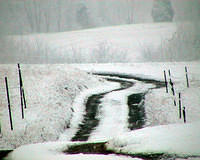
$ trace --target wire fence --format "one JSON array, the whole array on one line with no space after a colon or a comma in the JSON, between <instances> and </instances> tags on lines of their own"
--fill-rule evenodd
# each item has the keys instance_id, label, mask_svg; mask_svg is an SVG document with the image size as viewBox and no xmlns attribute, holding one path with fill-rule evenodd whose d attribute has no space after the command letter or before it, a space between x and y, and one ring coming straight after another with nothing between
<instances>
[{"instance_id":1,"label":"wire fence","mask_svg":"<svg viewBox=\"0 0 200 160\"><path fill-rule=\"evenodd\" d=\"M184 123L186 123L186 107L184 106L183 105L182 99L181 92L178 93L178 104L177 106L176 97L176 92L174 83L172 79L172 74L170 69L168 70L168 74L169 82L167 79L167 75L165 69L164 72L164 76L166 91L166 93L170 94L169 89L169 88L171 89L171 93L173 97L173 101L175 102L173 102L175 107L178 106L178 113L179 119L183 119ZM185 71L186 83L186 87L189 88L190 86L189 81L188 70L186 66L185 67Z\"/></svg>"},{"instance_id":2,"label":"wire fence","mask_svg":"<svg viewBox=\"0 0 200 160\"><path fill-rule=\"evenodd\" d=\"M14 129L13 124L12 110L11 99L17 96L20 98L21 110L21 116L23 120L24 118L24 109L26 109L27 108L25 95L25 91L24 89L22 76L21 71L20 64L18 64L18 78L14 79L14 80L9 80L7 76L4 77L4 84L0 89L0 91L1 97L5 96L5 102L7 98L7 102L8 108L9 116L11 131ZM19 81L13 85L9 86L9 82L15 81L16 82L15 80L17 80ZM13 90L16 90L14 93ZM17 77L17 75L15 76ZM1 124L0 126L1 127ZM0 130L1 132L1 129Z\"/></svg>"}]
</instances>

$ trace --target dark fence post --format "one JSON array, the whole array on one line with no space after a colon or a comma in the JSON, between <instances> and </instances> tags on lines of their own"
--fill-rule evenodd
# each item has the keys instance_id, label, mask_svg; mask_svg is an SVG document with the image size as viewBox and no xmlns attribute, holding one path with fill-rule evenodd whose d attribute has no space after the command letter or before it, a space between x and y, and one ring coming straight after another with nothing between
<instances>
[{"instance_id":1,"label":"dark fence post","mask_svg":"<svg viewBox=\"0 0 200 160\"><path fill-rule=\"evenodd\" d=\"M174 97L174 106L177 106L175 95L174 83L172 81L171 77L171 73L170 69L168 70L170 81L171 82L169 82L171 86L171 90Z\"/></svg>"},{"instance_id":2,"label":"dark fence post","mask_svg":"<svg viewBox=\"0 0 200 160\"><path fill-rule=\"evenodd\" d=\"M168 70L169 76L171 79L171 73L170 69Z\"/></svg>"},{"instance_id":3,"label":"dark fence post","mask_svg":"<svg viewBox=\"0 0 200 160\"><path fill-rule=\"evenodd\" d=\"M185 66L186 79L187 83L187 87L189 88L189 84L188 73L187 67Z\"/></svg>"},{"instance_id":4,"label":"dark fence post","mask_svg":"<svg viewBox=\"0 0 200 160\"><path fill-rule=\"evenodd\" d=\"M170 82L169 82L171 85L172 87L173 82L172 84L171 73L170 69L169 68L168 72L170 80Z\"/></svg>"},{"instance_id":5,"label":"dark fence post","mask_svg":"<svg viewBox=\"0 0 200 160\"><path fill-rule=\"evenodd\" d=\"M168 70L170 80L169 84L170 82L172 92L175 97L175 95L174 85L171 78L171 72L172 71Z\"/></svg>"},{"instance_id":6,"label":"dark fence post","mask_svg":"<svg viewBox=\"0 0 200 160\"><path fill-rule=\"evenodd\" d=\"M171 88L173 95L174 97L175 95L174 85L172 81L171 82Z\"/></svg>"},{"instance_id":7,"label":"dark fence post","mask_svg":"<svg viewBox=\"0 0 200 160\"><path fill-rule=\"evenodd\" d=\"M178 105L176 103L176 99L174 99L174 106Z\"/></svg>"},{"instance_id":8,"label":"dark fence post","mask_svg":"<svg viewBox=\"0 0 200 160\"><path fill-rule=\"evenodd\" d=\"M18 64L19 80L20 86L20 93L21 107L22 119L24 119L24 114L23 101L23 93L22 80L21 75L20 64Z\"/></svg>"},{"instance_id":9,"label":"dark fence post","mask_svg":"<svg viewBox=\"0 0 200 160\"><path fill-rule=\"evenodd\" d=\"M10 124L11 130L13 130L12 116L10 104L9 91L8 82L7 77L5 77L6 91L7 95L8 107L9 114Z\"/></svg>"},{"instance_id":10,"label":"dark fence post","mask_svg":"<svg viewBox=\"0 0 200 160\"><path fill-rule=\"evenodd\" d=\"M181 93L179 93L179 116L180 120L182 116L181 113Z\"/></svg>"},{"instance_id":11,"label":"dark fence post","mask_svg":"<svg viewBox=\"0 0 200 160\"><path fill-rule=\"evenodd\" d=\"M185 107L183 107L183 115L184 123L186 123L186 114Z\"/></svg>"},{"instance_id":12,"label":"dark fence post","mask_svg":"<svg viewBox=\"0 0 200 160\"><path fill-rule=\"evenodd\" d=\"M24 114L23 101L23 96L22 91L23 93L21 86L20 88L20 95L21 103L21 107L22 119L24 119Z\"/></svg>"},{"instance_id":13,"label":"dark fence post","mask_svg":"<svg viewBox=\"0 0 200 160\"><path fill-rule=\"evenodd\" d=\"M166 89L166 93L168 93L168 84L166 75L166 71L164 69L164 76Z\"/></svg>"},{"instance_id":14,"label":"dark fence post","mask_svg":"<svg viewBox=\"0 0 200 160\"><path fill-rule=\"evenodd\" d=\"M24 87L22 85L22 92L24 105L25 109L27 108L25 95Z\"/></svg>"},{"instance_id":15,"label":"dark fence post","mask_svg":"<svg viewBox=\"0 0 200 160\"><path fill-rule=\"evenodd\" d=\"M22 89L22 94L24 105L25 110L27 108L26 101L24 88L23 83L21 72L20 64L18 64L19 76L20 82L20 86Z\"/></svg>"}]
</instances>

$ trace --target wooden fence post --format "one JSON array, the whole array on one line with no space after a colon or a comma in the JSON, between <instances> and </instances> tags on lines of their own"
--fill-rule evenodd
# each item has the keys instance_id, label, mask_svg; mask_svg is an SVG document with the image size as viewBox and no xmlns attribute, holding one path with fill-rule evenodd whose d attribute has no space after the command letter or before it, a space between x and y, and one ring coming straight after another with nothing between
<instances>
[{"instance_id":1,"label":"wooden fence post","mask_svg":"<svg viewBox=\"0 0 200 160\"><path fill-rule=\"evenodd\" d=\"M169 68L168 72L170 80L170 82L169 82L171 86L171 90L174 97L174 106L177 106L175 94L174 82L173 84L171 77L171 72Z\"/></svg>"},{"instance_id":2,"label":"wooden fence post","mask_svg":"<svg viewBox=\"0 0 200 160\"><path fill-rule=\"evenodd\" d=\"M175 93L174 84L171 80L171 88L173 96L175 96Z\"/></svg>"},{"instance_id":3,"label":"wooden fence post","mask_svg":"<svg viewBox=\"0 0 200 160\"><path fill-rule=\"evenodd\" d=\"M9 114L10 124L11 130L13 130L12 116L11 110L10 103L9 90L7 77L5 77L6 91L7 95L8 107Z\"/></svg>"},{"instance_id":4,"label":"wooden fence post","mask_svg":"<svg viewBox=\"0 0 200 160\"><path fill-rule=\"evenodd\" d=\"M184 123L186 123L186 114L185 107L183 107L183 115Z\"/></svg>"},{"instance_id":5,"label":"wooden fence post","mask_svg":"<svg viewBox=\"0 0 200 160\"><path fill-rule=\"evenodd\" d=\"M176 98L174 98L174 106L178 105L176 103Z\"/></svg>"},{"instance_id":6,"label":"wooden fence post","mask_svg":"<svg viewBox=\"0 0 200 160\"><path fill-rule=\"evenodd\" d=\"M188 71L186 66L185 65L185 69L186 77L187 86L189 89L189 84Z\"/></svg>"},{"instance_id":7,"label":"wooden fence post","mask_svg":"<svg viewBox=\"0 0 200 160\"><path fill-rule=\"evenodd\" d=\"M170 80L169 84L170 82L172 92L173 94L174 97L175 95L174 85L171 78L171 72L172 71L168 70Z\"/></svg>"},{"instance_id":8,"label":"wooden fence post","mask_svg":"<svg viewBox=\"0 0 200 160\"><path fill-rule=\"evenodd\" d=\"M23 98L24 106L25 110L27 108L25 95L24 87L22 85L22 92Z\"/></svg>"},{"instance_id":9,"label":"wooden fence post","mask_svg":"<svg viewBox=\"0 0 200 160\"><path fill-rule=\"evenodd\" d=\"M182 116L181 111L182 110L181 107L181 93L179 93L179 118L181 119Z\"/></svg>"},{"instance_id":10,"label":"wooden fence post","mask_svg":"<svg viewBox=\"0 0 200 160\"><path fill-rule=\"evenodd\" d=\"M24 107L26 110L27 106L26 101L24 88L23 83L21 72L20 64L18 64L19 76L20 81L20 85L22 89L22 93L23 99Z\"/></svg>"},{"instance_id":11,"label":"wooden fence post","mask_svg":"<svg viewBox=\"0 0 200 160\"><path fill-rule=\"evenodd\" d=\"M21 75L20 64L18 64L19 80L20 86L20 95L21 107L22 119L24 119L24 114L23 101L23 93L22 80Z\"/></svg>"},{"instance_id":12,"label":"wooden fence post","mask_svg":"<svg viewBox=\"0 0 200 160\"><path fill-rule=\"evenodd\" d=\"M170 69L168 70L169 76L171 79L171 73Z\"/></svg>"},{"instance_id":13,"label":"wooden fence post","mask_svg":"<svg viewBox=\"0 0 200 160\"><path fill-rule=\"evenodd\" d=\"M164 76L166 89L166 93L168 93L168 84L166 75L166 71L164 69Z\"/></svg>"}]
</instances>

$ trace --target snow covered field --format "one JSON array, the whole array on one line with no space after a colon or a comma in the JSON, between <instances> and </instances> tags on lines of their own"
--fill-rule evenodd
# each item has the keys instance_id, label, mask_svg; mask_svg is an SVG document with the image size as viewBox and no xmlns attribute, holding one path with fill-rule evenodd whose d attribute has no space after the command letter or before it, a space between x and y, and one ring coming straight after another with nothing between
<instances>
[{"instance_id":1,"label":"snow covered field","mask_svg":"<svg viewBox=\"0 0 200 160\"><path fill-rule=\"evenodd\" d=\"M52 63L61 62L66 63L85 63L90 62L94 63L96 62L105 63L110 61L113 62L136 62L145 60L141 52L146 48L150 48L154 49L158 47L163 40L170 39L175 32L177 28L177 24L173 23L158 23L156 24L141 24L127 25L97 28L85 30L66 32L46 34L38 34L19 36L12 36L8 37L8 38L17 42L17 46L14 52L19 51L19 56L17 53L14 56L18 55L17 60L18 62L22 61L22 63L39 63L41 57L41 62ZM40 54L34 54L36 53L40 52ZM23 52L23 55L20 53ZM31 62L31 58L33 59Z\"/></svg>"},{"instance_id":2,"label":"snow covered field","mask_svg":"<svg viewBox=\"0 0 200 160\"><path fill-rule=\"evenodd\" d=\"M146 153L158 153L175 154L181 157L194 156L200 156L199 147L200 149L200 139L199 134L200 129L199 125L200 111L199 107L200 103L198 100L200 93L199 89L200 85L200 75L199 71L200 67L200 62L183 62L181 63L145 63L123 64L107 64L73 65L54 65L49 68L57 68L56 73L63 72L66 68L68 69L74 67L87 71L98 72L109 72L133 75L139 77L163 80L163 70L171 69L172 79L175 83L176 93L181 92L183 95L183 104L186 108L187 118L187 123L183 125L183 120L178 118L178 107L175 107L173 103L174 97L170 94L165 93L165 88L151 90L146 96L145 100L146 124L147 128L133 131L126 131L119 136L119 134L108 139L108 148L118 152L133 154ZM82 83L88 87L94 87L94 85L90 86L89 85L91 81L95 84L102 85L102 82L83 73L77 72L77 70L72 69L71 75L75 71L81 79L82 75L88 80L86 84L82 80ZM37 65L26 67L23 64L24 86L28 85L26 81L30 80L30 73L26 78L26 73L34 68L34 70L41 69L43 65ZM65 156L56 151L56 149L51 149L57 154L49 153L49 149L44 149L49 145L45 143L40 145L41 152L48 151L46 156L53 154L52 159L63 159ZM115 156L106 156L100 157L97 155L82 155L67 155L71 158L85 159L94 158L99 159L103 158L108 159L115 159ZM13 152L12 156L16 158L17 153L21 159L22 154L35 147L31 145L22 147ZM186 86L184 66L187 65L189 74L190 88ZM73 142L61 142L53 142L50 146L64 146L64 148L71 144ZM50 95L55 94L55 90L50 90L49 88L51 83L48 82L49 85L45 87L50 92L45 92L45 99ZM63 139L72 134L74 129L73 127L68 129L70 131L62 135ZM29 117L25 121L30 125L34 118ZM9 139L5 139L8 143L15 142L12 138L5 136ZM3 65L4 71L7 67L11 68L16 68L12 65ZM31 109L31 115L39 114L36 111ZM40 160L44 158L40 152L37 152ZM11 135L9 129L7 125L6 134ZM68 98L64 96L65 99L61 99L61 105ZM111 88L115 88L119 86L112 83ZM46 76L42 81L41 77L39 83L45 85L41 82L44 80L46 82ZM72 126L76 126L77 120L74 120ZM5 145L5 141L0 143L4 147L10 145ZM32 88L36 88L34 87L35 78L32 83ZM18 72L14 69L12 74L13 75ZM27 98L29 102L29 94L27 89ZM79 100L74 104L80 103L85 103ZM67 105L66 109L70 110L71 106ZM77 119L81 118L82 113L78 115ZM68 84L68 78L63 85ZM71 76L64 76L62 80ZM83 92L87 98L88 94ZM32 107L30 101L28 106ZM18 120L20 124L24 121ZM55 126L61 122L60 121L57 124L51 124ZM28 136L30 142L32 137ZM80 113L79 111L75 109L75 112ZM17 130L18 134L23 133L19 131ZM111 132L115 132L114 127ZM46 71L46 68L45 71L43 69L43 75ZM37 127L36 125L37 121L33 127ZM49 121L44 124L50 124ZM4 112L7 112L7 108L6 108ZM30 110L26 110L27 114ZM5 128L1 131L5 132ZM60 76L64 75L60 73L59 76ZM62 95L63 93L57 92ZM93 94L95 91L93 88ZM79 107L83 106L79 104ZM58 109L59 114L61 113ZM103 84L108 84L104 82ZM98 87L98 92L100 91Z\"/></svg>"},{"instance_id":3,"label":"snow covered field","mask_svg":"<svg viewBox=\"0 0 200 160\"><path fill-rule=\"evenodd\" d=\"M76 132L85 112L85 105L87 98L93 94L104 92L119 88L119 83L108 82L90 73L112 73L124 75L130 75L139 78L159 80L164 81L163 71L171 70L171 77L174 84L176 96L173 96L169 87L169 93L165 93L165 88L161 88L149 90L149 88L141 82L126 90L110 93L103 98L101 104L103 107L100 113L107 113L99 115L100 119L99 125L90 135L89 142L106 141L107 148L115 152L125 154L165 154L183 158L191 157L188 159L200 159L200 88L200 61L195 62L153 63L132 63L122 64L118 63L112 64L91 64L35 65L27 64L22 66L22 72L27 102L27 108L25 111L25 119L21 120L18 73L16 65L0 65L0 91L2 96L0 96L0 112L1 126L0 149L17 149L9 155L11 160L37 160L90 159L132 159L134 158L115 155L83 155L85 154L63 155L65 150L74 143L70 141ZM52 57L61 56L69 51L74 49L86 54L86 58L93 50L98 48L99 43L105 42L117 50L125 50L130 53L128 57L137 62L143 60L143 58L140 53L141 46L148 45L155 47L159 45L162 39L170 38L172 34L176 31L176 24L144 24L110 27L71 32L46 34L30 35L22 37L17 36L14 38L26 40L30 46L34 48L39 41L46 44L53 53ZM146 116L144 128L142 129L131 131L127 128L127 96L134 92L148 90L148 94L145 95L145 112ZM10 131L8 112L4 81L6 75L9 81L14 127L14 131ZM182 103L186 108L187 123L183 124L183 119L179 119L178 106L174 106L174 100L178 103L178 95L179 91L182 95ZM187 88L184 68L187 66L188 70L190 88ZM113 113L120 109L120 113ZM74 142L78 145L82 143ZM169 77L167 73L168 82Z\"/></svg>"}]
</instances>

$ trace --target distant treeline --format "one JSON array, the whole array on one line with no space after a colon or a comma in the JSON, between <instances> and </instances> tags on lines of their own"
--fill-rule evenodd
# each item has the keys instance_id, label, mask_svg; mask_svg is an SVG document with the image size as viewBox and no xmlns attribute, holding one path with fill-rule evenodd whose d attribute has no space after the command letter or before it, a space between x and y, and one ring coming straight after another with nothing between
<instances>
[{"instance_id":1,"label":"distant treeline","mask_svg":"<svg viewBox=\"0 0 200 160\"><path fill-rule=\"evenodd\" d=\"M199 20L200 14L200 0L131 0L64 0L0 0L0 34L6 34L4 33L15 34L22 34L40 32L54 32L65 31L89 28L103 26L117 25L122 24L145 23L151 22L155 21L155 16L158 20L161 18L166 18L160 21L170 21L168 20L176 21Z\"/></svg>"}]
</instances>

